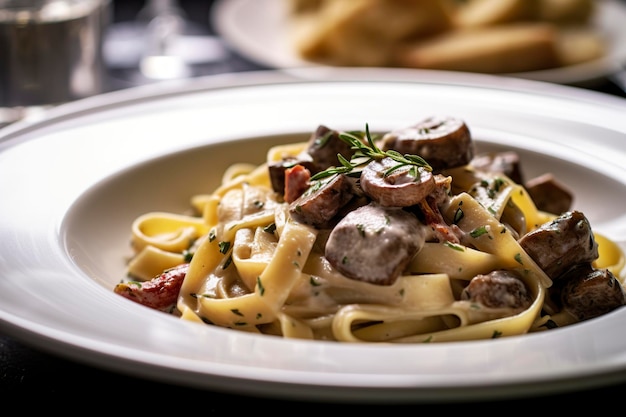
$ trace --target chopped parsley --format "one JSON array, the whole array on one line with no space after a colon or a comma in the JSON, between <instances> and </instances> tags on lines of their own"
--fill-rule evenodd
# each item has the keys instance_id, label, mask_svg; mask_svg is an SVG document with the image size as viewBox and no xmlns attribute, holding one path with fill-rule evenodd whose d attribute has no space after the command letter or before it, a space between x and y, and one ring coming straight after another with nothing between
<instances>
[{"instance_id":1,"label":"chopped parsley","mask_svg":"<svg viewBox=\"0 0 626 417\"><path fill-rule=\"evenodd\" d=\"M475 238L479 237L488 233L488 230L487 226L481 226L476 228L470 232L470 236L473 238Z\"/></svg>"},{"instance_id":2,"label":"chopped parsley","mask_svg":"<svg viewBox=\"0 0 626 417\"><path fill-rule=\"evenodd\" d=\"M260 295L263 296L265 292L265 289L262 283L261 278L260 276L257 276L257 285L259 292Z\"/></svg>"}]
</instances>

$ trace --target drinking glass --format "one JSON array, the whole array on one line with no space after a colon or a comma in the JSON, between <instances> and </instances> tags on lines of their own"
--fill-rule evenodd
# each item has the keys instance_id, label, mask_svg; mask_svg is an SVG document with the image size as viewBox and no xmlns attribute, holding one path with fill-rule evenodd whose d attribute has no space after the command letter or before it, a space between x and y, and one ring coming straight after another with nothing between
<instances>
[{"instance_id":1,"label":"drinking glass","mask_svg":"<svg viewBox=\"0 0 626 417\"><path fill-rule=\"evenodd\" d=\"M0 0L0 125L22 118L34 109L44 106L50 106L98 94L106 90L107 86L106 70L103 62L102 43L106 29L111 19L110 0Z\"/></svg>"}]
</instances>

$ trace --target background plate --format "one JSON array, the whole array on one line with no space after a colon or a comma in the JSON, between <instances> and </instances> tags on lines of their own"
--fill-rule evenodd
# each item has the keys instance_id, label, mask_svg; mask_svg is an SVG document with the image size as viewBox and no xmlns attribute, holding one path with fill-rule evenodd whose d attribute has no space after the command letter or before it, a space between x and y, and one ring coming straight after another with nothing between
<instances>
[{"instance_id":1,"label":"background plate","mask_svg":"<svg viewBox=\"0 0 626 417\"><path fill-rule=\"evenodd\" d=\"M0 131L0 326L5 333L45 350L106 369L183 385L271 397L369 402L373 401L404 402L503 398L591 387L626 379L626 338L620 330L626 326L626 310L619 310L595 320L544 333L488 341L392 346L292 340L250 334L188 322L144 308L112 293L113 286L124 276L131 220L148 210L186 210L191 194L212 191L227 164L237 161L262 162L269 144L303 139L321 123L333 128L385 130L402 127L433 114L447 114L466 120L481 150L513 148L520 152L527 177L551 170L576 193L575 206L585 212L596 230L624 243L626 236L626 215L622 209L626 191L626 102L622 99L573 88L500 77L403 70L313 68L294 71L230 74L120 91L61 106L47 113L42 121L17 123Z\"/></svg>"},{"instance_id":2,"label":"background plate","mask_svg":"<svg viewBox=\"0 0 626 417\"><path fill-rule=\"evenodd\" d=\"M298 57L289 42L286 12L283 0L218 0L211 15L213 25L224 40L235 50L249 59L271 68L291 68L318 65ZM604 58L577 65L546 70L518 73L507 75L527 79L565 84L588 85L621 69L621 65L626 63L626 7L622 0L597 0L598 10L592 24L609 40L609 53Z\"/></svg>"}]
</instances>

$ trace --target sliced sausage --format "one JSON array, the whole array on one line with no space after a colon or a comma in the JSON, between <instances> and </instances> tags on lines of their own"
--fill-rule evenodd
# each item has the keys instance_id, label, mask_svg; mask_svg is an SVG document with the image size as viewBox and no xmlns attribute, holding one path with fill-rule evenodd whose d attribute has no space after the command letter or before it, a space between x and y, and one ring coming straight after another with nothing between
<instances>
[{"instance_id":1,"label":"sliced sausage","mask_svg":"<svg viewBox=\"0 0 626 417\"><path fill-rule=\"evenodd\" d=\"M435 189L435 180L432 173L422 167L412 166L407 166L391 171L394 167L397 167L399 163L391 158L385 157L379 161L373 160L362 170L360 178L360 186L364 193L381 205L391 207L407 207L416 204L422 200Z\"/></svg>"},{"instance_id":2,"label":"sliced sausage","mask_svg":"<svg viewBox=\"0 0 626 417\"><path fill-rule=\"evenodd\" d=\"M519 244L547 275L552 279L558 279L560 275L575 265L593 262L598 256L598 246L596 242L589 221L581 211L570 211L563 214L553 220L526 234L519 239Z\"/></svg>"},{"instance_id":3,"label":"sliced sausage","mask_svg":"<svg viewBox=\"0 0 626 417\"><path fill-rule=\"evenodd\" d=\"M573 200L573 194L566 186L561 183L550 173L545 173L526 182L525 187L538 209L558 215L570 210Z\"/></svg>"},{"instance_id":4,"label":"sliced sausage","mask_svg":"<svg viewBox=\"0 0 626 417\"><path fill-rule=\"evenodd\" d=\"M561 299L563 308L579 320L585 320L600 316L616 309L626 304L626 293L621 284L611 272L605 269L603 270L594 269L588 264L584 264L573 268L564 274L563 278L566 282L561 291Z\"/></svg>"},{"instance_id":5,"label":"sliced sausage","mask_svg":"<svg viewBox=\"0 0 626 417\"><path fill-rule=\"evenodd\" d=\"M523 281L516 275L512 272L505 270L496 270L487 274L475 276L463 290L461 294L460 299L474 302L490 308L509 308L515 310L523 310L528 308L532 303L532 297Z\"/></svg>"},{"instance_id":6,"label":"sliced sausage","mask_svg":"<svg viewBox=\"0 0 626 417\"><path fill-rule=\"evenodd\" d=\"M466 124L462 120L451 117L430 117L415 125L409 127L391 131L383 136L380 146L381 150L386 151L392 149L402 154L410 154L419 156L426 160L435 172L465 165L471 161L474 155L474 148L470 131Z\"/></svg>"},{"instance_id":7,"label":"sliced sausage","mask_svg":"<svg viewBox=\"0 0 626 417\"><path fill-rule=\"evenodd\" d=\"M355 195L355 186L353 180L344 175L336 175L322 180L313 181L305 192L289 205L289 211L292 218L297 221L319 228L323 228L328 226L330 222L344 205L348 203Z\"/></svg>"},{"instance_id":8,"label":"sliced sausage","mask_svg":"<svg viewBox=\"0 0 626 417\"><path fill-rule=\"evenodd\" d=\"M334 228L328 238L325 248L325 256L332 266L348 278L380 285L389 285L393 284L425 242L425 232L424 227L414 215L399 208L384 207L376 203L371 203L355 210L346 215Z\"/></svg>"},{"instance_id":9,"label":"sliced sausage","mask_svg":"<svg viewBox=\"0 0 626 417\"><path fill-rule=\"evenodd\" d=\"M285 158L279 161L275 161L268 164L268 172L270 179L270 181L273 191L283 195L285 191L285 171L298 165L301 165L309 171L316 169L310 157L303 157L301 156L297 158L293 157Z\"/></svg>"},{"instance_id":10,"label":"sliced sausage","mask_svg":"<svg viewBox=\"0 0 626 417\"><path fill-rule=\"evenodd\" d=\"M521 169L520 159L518 154L513 151L505 151L501 152L494 152L484 153L476 156L470 161L470 165L475 169L483 172L494 173L500 173L505 175L517 184L523 184L523 175Z\"/></svg>"},{"instance_id":11,"label":"sliced sausage","mask_svg":"<svg viewBox=\"0 0 626 417\"><path fill-rule=\"evenodd\" d=\"M313 133L309 140L306 152L311 156L314 165L313 174L320 172L330 167L339 166L338 154L341 154L345 159L350 160L354 150L351 149L351 145L341 140L338 131L330 129L324 125L320 125Z\"/></svg>"},{"instance_id":12,"label":"sliced sausage","mask_svg":"<svg viewBox=\"0 0 626 417\"><path fill-rule=\"evenodd\" d=\"M339 165L338 154L349 160L354 152L349 144L343 141L339 136L339 132L331 129L323 125L319 125L317 129L310 136L305 149L296 156L286 157L279 161L275 161L268 164L268 168L270 180L273 190L281 194L285 193L285 170L289 169L297 165L301 165L307 169L313 175L328 168Z\"/></svg>"}]
</instances>

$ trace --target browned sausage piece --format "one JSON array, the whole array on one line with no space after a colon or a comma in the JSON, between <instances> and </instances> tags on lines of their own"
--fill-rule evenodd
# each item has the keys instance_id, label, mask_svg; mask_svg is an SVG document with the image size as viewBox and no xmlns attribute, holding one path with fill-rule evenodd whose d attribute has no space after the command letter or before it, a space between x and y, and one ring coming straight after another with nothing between
<instances>
[{"instance_id":1,"label":"browned sausage piece","mask_svg":"<svg viewBox=\"0 0 626 417\"><path fill-rule=\"evenodd\" d=\"M384 207L374 203L370 203L355 210L346 215L335 227L330 234L325 247L325 256L332 266L348 278L380 285L392 285L424 243L426 232L425 228L414 215L399 208Z\"/></svg>"},{"instance_id":2,"label":"browned sausage piece","mask_svg":"<svg viewBox=\"0 0 626 417\"><path fill-rule=\"evenodd\" d=\"M382 137L380 148L384 151L392 149L404 155L409 154L420 156L427 161L434 171L439 171L465 165L471 161L474 155L474 148L469 128L462 120L450 117L430 117L415 125L389 132Z\"/></svg>"},{"instance_id":3,"label":"browned sausage piece","mask_svg":"<svg viewBox=\"0 0 626 417\"><path fill-rule=\"evenodd\" d=\"M497 270L485 275L476 275L463 290L461 294L461 300L468 300L482 305L489 308L508 308L521 311L527 309L532 303L532 298L524 282L516 275L512 272L505 270Z\"/></svg>"},{"instance_id":4,"label":"browned sausage piece","mask_svg":"<svg viewBox=\"0 0 626 417\"><path fill-rule=\"evenodd\" d=\"M354 184L353 180L344 175L340 174L320 180L312 181L310 187L299 197L289 205L289 212L294 220L320 228L327 227L329 223L342 207L350 201L355 195Z\"/></svg>"},{"instance_id":5,"label":"browned sausage piece","mask_svg":"<svg viewBox=\"0 0 626 417\"><path fill-rule=\"evenodd\" d=\"M520 163L519 156L515 151L505 151L503 152L492 152L481 154L476 156L470 161L470 165L475 169L482 172L495 173L500 173L505 175L517 184L523 184L523 176Z\"/></svg>"},{"instance_id":6,"label":"browned sausage piece","mask_svg":"<svg viewBox=\"0 0 626 417\"><path fill-rule=\"evenodd\" d=\"M599 257L598 246L596 242L588 219L578 210L564 213L555 219L526 234L519 239L519 243L528 254L549 277L554 280L566 271L575 265L592 262Z\"/></svg>"},{"instance_id":7,"label":"browned sausage piece","mask_svg":"<svg viewBox=\"0 0 626 417\"><path fill-rule=\"evenodd\" d=\"M276 192L282 195L285 190L285 171L298 165L301 165L310 171L315 168L311 158L303 157L290 157L281 160L272 162L268 164L268 171L272 188Z\"/></svg>"},{"instance_id":8,"label":"browned sausage piece","mask_svg":"<svg viewBox=\"0 0 626 417\"><path fill-rule=\"evenodd\" d=\"M389 170L398 166L398 162L389 157L385 157L379 161L373 160L362 170L360 178L360 185L363 192L375 201L384 206L393 207L406 207L417 204L435 190L435 180L432 173L424 168L410 165L389 172Z\"/></svg>"},{"instance_id":9,"label":"browned sausage piece","mask_svg":"<svg viewBox=\"0 0 626 417\"><path fill-rule=\"evenodd\" d=\"M339 166L339 161L337 155L340 154L349 160L354 152L351 148L349 144L340 139L338 131L330 129L323 125L319 125L317 129L311 134L305 149L296 156L286 157L279 161L275 161L268 164L270 180L273 190L279 193L284 193L285 185L285 170L293 167L297 165L302 165L313 174L315 174L333 166Z\"/></svg>"},{"instance_id":10,"label":"browned sausage piece","mask_svg":"<svg viewBox=\"0 0 626 417\"><path fill-rule=\"evenodd\" d=\"M600 316L610 312L626 304L626 294L621 284L611 272L607 270L600 270L592 268L589 264L584 264L573 268L564 274L563 278L566 282L561 291L561 300L563 304L563 308L579 320L585 320Z\"/></svg>"},{"instance_id":11,"label":"browned sausage piece","mask_svg":"<svg viewBox=\"0 0 626 417\"><path fill-rule=\"evenodd\" d=\"M306 152L310 155L313 161L314 168L311 172L314 174L322 171L328 168L339 165L339 161L337 155L341 154L346 160L350 160L354 152L349 144L340 139L338 131L330 129L324 125L320 125L313 133L309 140Z\"/></svg>"},{"instance_id":12,"label":"browned sausage piece","mask_svg":"<svg viewBox=\"0 0 626 417\"><path fill-rule=\"evenodd\" d=\"M538 209L558 215L570 210L573 200L573 193L562 184L550 173L547 173L530 180L524 185Z\"/></svg>"}]
</instances>

